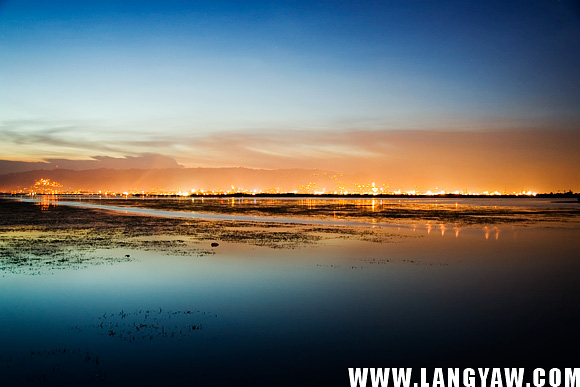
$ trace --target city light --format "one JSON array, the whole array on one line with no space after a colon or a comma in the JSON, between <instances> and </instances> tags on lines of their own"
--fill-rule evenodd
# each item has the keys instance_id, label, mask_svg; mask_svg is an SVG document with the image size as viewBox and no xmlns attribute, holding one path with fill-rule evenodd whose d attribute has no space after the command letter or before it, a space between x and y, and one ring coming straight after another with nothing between
<instances>
[{"instance_id":1,"label":"city light","mask_svg":"<svg viewBox=\"0 0 580 387\"><path fill-rule=\"evenodd\" d=\"M11 194L26 194L30 195L59 194L122 196L178 196L182 197L193 196L240 195L327 195L345 196L354 195L377 196L417 196L421 197L454 196L524 196L531 197L538 196L537 192L527 189L509 192L491 189L483 191L477 191L450 189L420 189L404 190L400 188L393 189L375 182L343 184L338 190L330 190L325 187L317 187L315 183L301 185L289 190L282 190L278 187L272 187L264 189L237 187L231 184L229 189L199 189L195 188L185 189L178 187L171 189L154 188L150 190L125 190L121 192L116 192L112 190L104 190L94 191L82 189L68 189L61 183L42 177L29 187L12 191Z\"/></svg>"}]
</instances>

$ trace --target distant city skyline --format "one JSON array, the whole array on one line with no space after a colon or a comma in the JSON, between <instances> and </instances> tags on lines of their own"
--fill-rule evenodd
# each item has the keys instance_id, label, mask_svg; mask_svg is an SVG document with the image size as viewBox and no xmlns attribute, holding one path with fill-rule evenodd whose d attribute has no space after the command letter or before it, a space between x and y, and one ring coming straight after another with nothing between
<instances>
[{"instance_id":1,"label":"distant city skyline","mask_svg":"<svg viewBox=\"0 0 580 387\"><path fill-rule=\"evenodd\" d=\"M122 165L116 159L128 158L124 165L150 167L148 156L186 167L243 167L259 169L320 169L349 174L363 173L392 186L465 187L471 190L498 189L510 192L524 189L545 192L580 188L580 8L575 1L483 1L401 2L217 1L199 2L177 1L4 1L0 3L0 173L10 173L17 164L60 159L71 167L78 160L98 160L85 165Z\"/></svg>"}]
</instances>

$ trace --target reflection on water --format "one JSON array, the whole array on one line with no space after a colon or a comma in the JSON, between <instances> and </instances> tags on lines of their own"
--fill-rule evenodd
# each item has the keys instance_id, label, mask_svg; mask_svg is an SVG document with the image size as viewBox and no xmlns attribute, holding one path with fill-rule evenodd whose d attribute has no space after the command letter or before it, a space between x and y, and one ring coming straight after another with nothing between
<instances>
[{"instance_id":1,"label":"reflection on water","mask_svg":"<svg viewBox=\"0 0 580 387\"><path fill-rule=\"evenodd\" d=\"M491 226L477 227L465 227L463 228L456 225L451 225L439 224L438 226L434 226L430 223L426 223L425 225L418 225L414 223L411 226L411 231L417 235L437 236L444 237L451 235L457 240L460 236L460 232L462 236L466 236L469 234L471 238L478 235L486 240L499 240L501 231L515 238L517 231L515 227L511 226L497 226L489 227ZM437 232L432 232L434 228L439 230Z\"/></svg>"},{"instance_id":2,"label":"reflection on water","mask_svg":"<svg viewBox=\"0 0 580 387\"><path fill-rule=\"evenodd\" d=\"M557 224L564 222L580 227L580 207L575 200L558 201L532 198L514 199L478 199L474 198L456 199L307 199L293 198L282 199L262 198L258 199L234 198L120 199L93 200L94 198L73 197L76 201L62 200L68 197L46 196L39 199L20 199L29 202L35 202L44 210L53 205L64 205L91 208L99 208L130 213L168 217L296 224L315 224L339 226L372 226L394 228L410 228L415 231L423 227L430 236L433 227L438 227L442 237L449 228L454 228L457 239L463 226L481 225L484 231L484 238L489 240L491 232L494 239L499 239L499 224L550 222ZM427 220L424 224L418 224L416 220Z\"/></svg>"},{"instance_id":3,"label":"reflection on water","mask_svg":"<svg viewBox=\"0 0 580 387\"><path fill-rule=\"evenodd\" d=\"M341 225L367 225L367 223L355 221L343 221L307 220L291 218L267 217L253 217L233 216L173 213L166 211L159 211L140 208L134 212L155 215L212 219L251 221L316 224ZM340 199L342 200L331 199L325 201L341 206L353 205L364 211L369 210L374 211L384 207L387 200L364 199L350 200ZM38 199L37 203L43 211L49 208L60 204L85 206L95 208L103 207L107 209L127 212L132 210L123 207L96 205L89 203L61 202L58 197L48 196ZM370 219L370 225L383 227L410 228L414 231L424 229L429 236L434 226L429 222L423 225L399 223L395 224L381 224L375 219ZM407 200L403 201L399 199L397 204L404 202L404 207L423 208L421 207L436 208L443 211L449 210L438 202L446 200L438 199L433 203L431 199L423 200L427 203L419 202L415 200ZM500 229L498 226L484 226L482 235L487 240L491 238L499 240ZM454 231L455 238L458 238L462 229L458 224L452 224L447 225L442 223L437 226L442 237L450 226ZM256 204L256 199L229 198L231 199L219 199L221 204L230 203L233 208L235 202ZM316 201L324 201L320 199L305 199L296 201L298 206L304 206L310 209L316 209ZM503 199L509 202L510 206L520 206L529 205L532 199ZM543 199L532 202L534 208L545 206L554 207L553 202ZM571 201L562 203L556 203L560 209L562 204L567 208L577 209L577 204ZM470 208L477 207L474 203L478 202L478 199L463 199L470 202L464 205ZM271 205L282 200L262 199L263 203ZM485 202L489 206L497 209L498 206ZM333 218L337 220L336 210L333 210ZM457 199L453 199L455 202L453 206L458 209Z\"/></svg>"},{"instance_id":4,"label":"reflection on water","mask_svg":"<svg viewBox=\"0 0 580 387\"><path fill-rule=\"evenodd\" d=\"M348 385L348 367L519 367L576 367L580 358L566 349L580 346L580 318L579 247L580 229L567 222L549 226L507 223L469 226L433 221L416 221L407 227L380 229L389 236L378 240L371 227L356 227L356 238L335 231L343 228L285 225L319 236L315 241L291 249L244 243L235 238L235 222L224 232L212 254L197 254L179 244L142 244L153 240L185 241L213 225L193 221L180 237L159 226L137 242L127 234L114 249L108 249L102 236L111 236L87 219L93 233L77 238L64 254L131 256L131 260L108 265L88 265L82 270L59 270L50 275L28 276L4 271L0 283L0 372L6 385L201 385L206 386L229 385ZM256 240L269 233L284 240L293 234L259 223L247 223L237 231ZM44 248L56 238L66 242L67 233L55 227L50 232L33 234L43 240L36 251L42 257ZM15 232L4 228L1 243L7 249L8 236L31 240L31 230ZM98 244L91 250L83 250L82 240ZM231 208L229 198L223 204Z\"/></svg>"}]
</instances>

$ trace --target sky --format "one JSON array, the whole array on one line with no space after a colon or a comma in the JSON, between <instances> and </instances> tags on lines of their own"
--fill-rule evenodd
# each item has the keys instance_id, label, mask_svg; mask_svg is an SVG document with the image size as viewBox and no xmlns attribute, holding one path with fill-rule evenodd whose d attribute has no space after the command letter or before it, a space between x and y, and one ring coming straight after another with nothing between
<instances>
[{"instance_id":1,"label":"sky","mask_svg":"<svg viewBox=\"0 0 580 387\"><path fill-rule=\"evenodd\" d=\"M53 159L90 160L109 158L169 157L185 167L316 168L348 173L367 173L396 186L444 186L453 189L530 189L545 192L580 188L580 7L576 1L346 1L118 1L94 0L74 1L0 0L0 161L36 162Z\"/></svg>"}]
</instances>

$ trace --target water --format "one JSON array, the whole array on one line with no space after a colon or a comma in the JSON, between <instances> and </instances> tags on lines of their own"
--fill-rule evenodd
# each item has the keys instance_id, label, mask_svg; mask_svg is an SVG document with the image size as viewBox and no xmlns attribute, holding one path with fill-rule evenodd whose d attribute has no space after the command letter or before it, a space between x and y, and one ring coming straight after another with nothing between
<instances>
[{"instance_id":1,"label":"water","mask_svg":"<svg viewBox=\"0 0 580 387\"><path fill-rule=\"evenodd\" d=\"M296 232L322 236L313 243L261 245L253 242L217 239L220 247L209 249L209 239L197 240L195 230L186 235L167 235L160 229L145 236L114 236L104 233L111 240L177 240L210 250L205 254L177 254L175 249L113 243L82 251L85 264L54 269L54 264L25 266L5 263L0 280L0 370L6 385L36 384L51 385L161 385L348 385L348 367L482 367L497 366L554 367L577 366L579 357L571 348L579 348L580 260L578 256L580 228L568 218L557 222L551 216L549 222L533 224L518 222L461 226L458 233L453 224L435 224L428 228L424 219L410 219L421 227L375 229L357 226L353 235L310 229L311 225L278 225L258 232ZM14 238L40 240L39 231L4 224L2 231L2 246L12 243ZM62 210L51 206L38 213L62 219ZM237 231L261 227L253 222L240 229L236 223L219 225ZM205 226L197 220L178 220L200 230ZM96 220L87 213L87 225L95 234ZM90 261L90 257L119 257L117 261ZM70 209L69 218L84 213L85 209ZM56 226L48 228L52 236L65 232ZM108 214L110 220L124 221L117 212ZM363 231L378 233L369 238Z\"/></svg>"}]
</instances>

